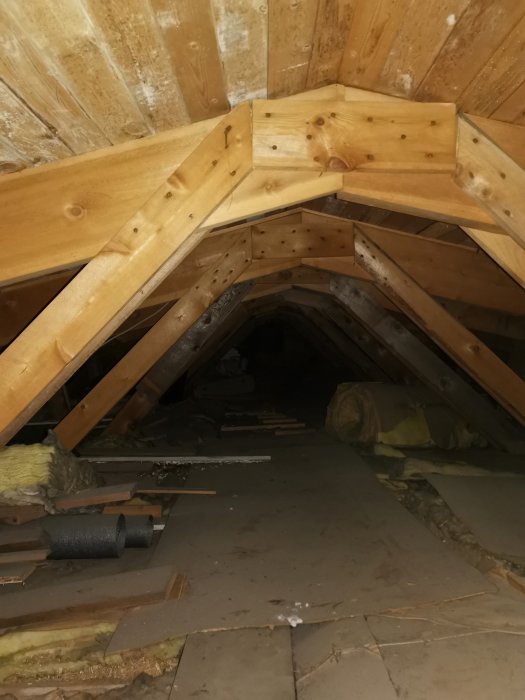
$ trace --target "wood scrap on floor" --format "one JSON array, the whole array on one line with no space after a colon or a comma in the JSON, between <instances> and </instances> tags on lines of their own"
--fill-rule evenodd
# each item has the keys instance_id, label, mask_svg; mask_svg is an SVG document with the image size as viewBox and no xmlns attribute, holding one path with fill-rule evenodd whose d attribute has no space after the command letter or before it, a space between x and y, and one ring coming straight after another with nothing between
<instances>
[{"instance_id":1,"label":"wood scrap on floor","mask_svg":"<svg viewBox=\"0 0 525 700\"><path fill-rule=\"evenodd\" d=\"M88 462L93 463L97 463L97 469L99 469L101 464L108 464L114 462L161 464L166 465L189 465L212 464L253 463L271 462L271 455L219 455L165 456L138 455L130 456L108 455L101 456L95 455L82 457Z\"/></svg>"},{"instance_id":2,"label":"wood scrap on floor","mask_svg":"<svg viewBox=\"0 0 525 700\"><path fill-rule=\"evenodd\" d=\"M54 503L56 510L67 510L89 506L128 500L133 496L136 490L136 482L125 484L106 486L83 490L69 495L60 497L55 499Z\"/></svg>"},{"instance_id":3,"label":"wood scrap on floor","mask_svg":"<svg viewBox=\"0 0 525 700\"><path fill-rule=\"evenodd\" d=\"M156 487L138 487L135 493L147 495L149 494L154 495L161 495L165 494L172 495L217 495L217 490L194 489L190 489L171 487L166 487L158 486Z\"/></svg>"},{"instance_id":4,"label":"wood scrap on floor","mask_svg":"<svg viewBox=\"0 0 525 700\"><path fill-rule=\"evenodd\" d=\"M35 562L44 561L48 557L50 552L49 548L39 548L37 549L25 549L0 552L0 565L5 564L18 563Z\"/></svg>"},{"instance_id":5,"label":"wood scrap on floor","mask_svg":"<svg viewBox=\"0 0 525 700\"><path fill-rule=\"evenodd\" d=\"M28 577L35 571L37 564L32 562L21 562L17 563L0 565L0 585L16 584L25 582Z\"/></svg>"},{"instance_id":6,"label":"wood scrap on floor","mask_svg":"<svg viewBox=\"0 0 525 700\"><path fill-rule=\"evenodd\" d=\"M221 432L228 432L259 431L263 430L268 431L281 427L285 427L289 428L293 425L299 428L305 428L305 423L295 423L291 424L284 422L278 422L276 423L272 423L240 425L225 425L221 426Z\"/></svg>"},{"instance_id":7,"label":"wood scrap on floor","mask_svg":"<svg viewBox=\"0 0 525 700\"><path fill-rule=\"evenodd\" d=\"M72 615L97 614L110 610L121 610L132 607L160 602L170 597L173 589L181 593L184 589L183 583L184 577L174 571L171 565L131 571L80 581L73 581L6 594L2 600L2 610L0 614L0 627L7 628L52 620L56 621L69 619Z\"/></svg>"},{"instance_id":8,"label":"wood scrap on floor","mask_svg":"<svg viewBox=\"0 0 525 700\"><path fill-rule=\"evenodd\" d=\"M20 525L40 518L44 516L46 511L43 505L0 505L0 522L5 524L14 525Z\"/></svg>"},{"instance_id":9,"label":"wood scrap on floor","mask_svg":"<svg viewBox=\"0 0 525 700\"><path fill-rule=\"evenodd\" d=\"M102 514L109 515L121 514L125 516L144 515L149 515L155 518L162 518L162 505L158 504L151 504L146 502L141 499L131 499L130 501L121 503L116 505L105 505Z\"/></svg>"}]
</instances>

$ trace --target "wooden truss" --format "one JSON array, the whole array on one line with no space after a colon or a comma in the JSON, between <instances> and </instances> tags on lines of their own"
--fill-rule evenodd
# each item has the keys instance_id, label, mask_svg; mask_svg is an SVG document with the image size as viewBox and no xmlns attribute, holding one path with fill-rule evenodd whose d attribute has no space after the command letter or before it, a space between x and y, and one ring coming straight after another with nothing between
<instances>
[{"instance_id":1,"label":"wooden truss","mask_svg":"<svg viewBox=\"0 0 525 700\"><path fill-rule=\"evenodd\" d=\"M466 330L434 297L512 316L515 326L525 313L524 150L523 128L457 115L454 105L407 102L335 85L292 98L241 105L223 118L202 122L134 144L75 158L8 178L0 193L3 209L0 284L19 282L17 294L33 299L33 313L41 311L0 355L0 444L5 444L29 418L115 330L137 308L176 301L144 337L56 429L67 447L73 447L112 406L147 374L150 369L232 283L253 280L265 286L291 286L297 274L315 273L318 287L320 273L338 273L373 284L385 306L394 304L414 319L499 402L525 426L524 382ZM297 209L217 231L217 227L334 192L345 198L459 224L488 254L474 250ZM40 311L42 283L54 298ZM43 283L32 278L51 272ZM2 330L9 339L18 329Z\"/></svg>"}]
</instances>

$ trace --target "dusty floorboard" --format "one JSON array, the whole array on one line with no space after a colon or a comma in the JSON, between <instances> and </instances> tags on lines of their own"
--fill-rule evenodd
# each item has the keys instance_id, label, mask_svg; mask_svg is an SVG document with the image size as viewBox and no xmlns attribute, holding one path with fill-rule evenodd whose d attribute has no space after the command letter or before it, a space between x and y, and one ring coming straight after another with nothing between
<instances>
[{"instance_id":1,"label":"dusty floorboard","mask_svg":"<svg viewBox=\"0 0 525 700\"><path fill-rule=\"evenodd\" d=\"M285 624L289 621L317 622L470 595L493 588L486 578L444 547L381 486L356 453L345 446L326 446L273 452L272 463L257 465L226 465L194 469L187 486L216 488L219 494L205 501L183 497L175 506L151 565L171 564L188 576L191 591L183 599L132 611L119 624L108 651L127 649L198 631Z\"/></svg>"}]
</instances>

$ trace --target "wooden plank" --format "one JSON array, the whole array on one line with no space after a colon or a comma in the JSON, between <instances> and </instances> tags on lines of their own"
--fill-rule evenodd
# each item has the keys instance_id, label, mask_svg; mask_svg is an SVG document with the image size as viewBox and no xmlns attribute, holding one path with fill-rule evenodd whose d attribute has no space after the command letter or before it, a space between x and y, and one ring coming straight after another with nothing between
<instances>
[{"instance_id":1,"label":"wooden plank","mask_svg":"<svg viewBox=\"0 0 525 700\"><path fill-rule=\"evenodd\" d=\"M151 5L140 0L128 0L125 4L115 0L83 0L87 13L96 29L100 46L107 49L113 63L122 75L146 123L151 130L162 130L210 116L212 114L203 114L194 116L188 111L181 91L182 85L174 78L172 62Z\"/></svg>"},{"instance_id":2,"label":"wooden plank","mask_svg":"<svg viewBox=\"0 0 525 700\"><path fill-rule=\"evenodd\" d=\"M500 148L466 117L462 116L458 121L458 144L456 180L464 191L488 211L491 215L518 244L525 247L525 207L523 201L523 194L525 186L525 170Z\"/></svg>"},{"instance_id":3,"label":"wooden plank","mask_svg":"<svg viewBox=\"0 0 525 700\"><path fill-rule=\"evenodd\" d=\"M272 101L254 100L253 105L253 136L254 164L256 168L272 167L343 171L358 169L375 171L426 172L451 172L455 166L455 152L456 130L455 106L451 104L430 104L395 102L380 103L325 101L320 106L319 102L276 100Z\"/></svg>"},{"instance_id":4,"label":"wooden plank","mask_svg":"<svg viewBox=\"0 0 525 700\"><path fill-rule=\"evenodd\" d=\"M119 70L111 59L111 52L107 44L100 42L91 19L79 1L57 0L51 6L44 0L34 0L28 3L6 0L2 4L7 6L13 18L23 27L30 39L47 58L55 75L61 75L62 79L74 92L74 96L81 106L90 116L111 143L118 143L150 133L150 129L143 117ZM97 89L92 89L95 76Z\"/></svg>"},{"instance_id":5,"label":"wooden plank","mask_svg":"<svg viewBox=\"0 0 525 700\"><path fill-rule=\"evenodd\" d=\"M459 300L474 305L516 315L525 315L525 297L521 289L487 256L480 251L467 247L425 238L355 222L355 227L359 227L391 256L399 262L410 276L430 294L444 299ZM343 274L362 279L369 279L368 272L357 265L353 257L327 258L302 258L303 264L327 271ZM498 238L505 239L504 235L492 234Z\"/></svg>"},{"instance_id":6,"label":"wooden plank","mask_svg":"<svg viewBox=\"0 0 525 700\"><path fill-rule=\"evenodd\" d=\"M29 562L38 562L47 559L50 552L49 548L41 548L37 549L25 549L0 552L0 565L9 564Z\"/></svg>"},{"instance_id":7,"label":"wooden plank","mask_svg":"<svg viewBox=\"0 0 525 700\"><path fill-rule=\"evenodd\" d=\"M228 99L232 107L243 101L266 96L267 76L267 2L259 0L211 0L215 23L215 28L226 84Z\"/></svg>"},{"instance_id":8,"label":"wooden plank","mask_svg":"<svg viewBox=\"0 0 525 700\"><path fill-rule=\"evenodd\" d=\"M221 226L225 224L286 207L295 205L305 201L337 192L342 187L342 174L337 172L312 173L311 171L301 171L283 170L279 167L257 170L247 176L237 189L205 222L206 226Z\"/></svg>"},{"instance_id":9,"label":"wooden plank","mask_svg":"<svg viewBox=\"0 0 525 700\"><path fill-rule=\"evenodd\" d=\"M525 251L523 247L517 243L509 236L503 236L487 231L466 227L463 229L487 254L519 284L525 288Z\"/></svg>"},{"instance_id":10,"label":"wooden plank","mask_svg":"<svg viewBox=\"0 0 525 700\"><path fill-rule=\"evenodd\" d=\"M176 574L170 566L157 567L131 571L84 580L80 586L78 581L65 582L7 594L3 599L2 611L0 615L0 625L5 628L48 621L69 620L73 615L100 614L109 610L119 610L159 602L166 599L172 589L179 585L180 575Z\"/></svg>"},{"instance_id":11,"label":"wooden plank","mask_svg":"<svg viewBox=\"0 0 525 700\"><path fill-rule=\"evenodd\" d=\"M0 113L0 133L23 158L32 164L44 163L73 155L71 149L54 134L47 125L22 102L9 88L5 83L0 82L0 102L2 106Z\"/></svg>"},{"instance_id":12,"label":"wooden plank","mask_svg":"<svg viewBox=\"0 0 525 700\"><path fill-rule=\"evenodd\" d=\"M317 16L318 0L306 0L296 3L284 3L279 0L269 0L268 5L268 96L272 98L289 96L305 90L310 59L312 52L312 45Z\"/></svg>"},{"instance_id":13,"label":"wooden plank","mask_svg":"<svg viewBox=\"0 0 525 700\"><path fill-rule=\"evenodd\" d=\"M0 57L0 66L3 79L17 95L22 97L26 105L57 132L64 143L75 153L80 153L109 145L109 141L95 122L82 108L69 89L58 77L47 62L46 56L33 44L22 25L18 24L11 14L7 3L3 3L0 13L0 34L4 46L10 45L10 49L3 51Z\"/></svg>"},{"instance_id":14,"label":"wooden plank","mask_svg":"<svg viewBox=\"0 0 525 700\"><path fill-rule=\"evenodd\" d=\"M447 299L458 300L478 306L507 312L518 315L525 315L525 296L520 288L484 253L465 246L427 239L364 224L355 224L391 257L395 259L412 278L430 294Z\"/></svg>"},{"instance_id":15,"label":"wooden plank","mask_svg":"<svg viewBox=\"0 0 525 700\"><path fill-rule=\"evenodd\" d=\"M198 357L213 333L238 306L251 287L249 283L235 285L224 292L192 326L151 368L138 383L133 394L107 427L105 433L110 434L124 434L146 416L157 403L160 398L184 373Z\"/></svg>"},{"instance_id":16,"label":"wooden plank","mask_svg":"<svg viewBox=\"0 0 525 700\"><path fill-rule=\"evenodd\" d=\"M423 177L408 173L372 173L356 171L343 175L343 186L336 196L346 201L356 202L370 206L385 206L394 211L436 219L461 226L465 225L490 230L497 230L498 226L490 215L455 183L450 175L437 173L427 174Z\"/></svg>"},{"instance_id":17,"label":"wooden plank","mask_svg":"<svg viewBox=\"0 0 525 700\"><path fill-rule=\"evenodd\" d=\"M252 254L255 259L284 259L322 256L351 256L353 252L353 223L342 220L336 223L328 221L319 226L308 224L286 224L272 223L252 226Z\"/></svg>"},{"instance_id":18,"label":"wooden plank","mask_svg":"<svg viewBox=\"0 0 525 700\"><path fill-rule=\"evenodd\" d=\"M32 563L17 563L19 564L2 565L0 568L0 585L5 585L19 583L23 583L34 571L37 565Z\"/></svg>"},{"instance_id":19,"label":"wooden plank","mask_svg":"<svg viewBox=\"0 0 525 700\"><path fill-rule=\"evenodd\" d=\"M168 0L152 0L152 6L161 32L162 38L171 58L172 65L185 101L189 116L194 121L211 117L228 111L229 107L211 11L209 3L198 3L187 0L178 1L176 7Z\"/></svg>"},{"instance_id":20,"label":"wooden plank","mask_svg":"<svg viewBox=\"0 0 525 700\"><path fill-rule=\"evenodd\" d=\"M14 549L22 549L35 548L42 543L42 529L37 527L19 528L8 527L0 529L0 552L7 551Z\"/></svg>"},{"instance_id":21,"label":"wooden plank","mask_svg":"<svg viewBox=\"0 0 525 700\"><path fill-rule=\"evenodd\" d=\"M356 259L372 276L377 286L391 299L446 352L511 414L525 426L525 382L503 362L486 346L433 299L380 248L371 240L358 230L355 235Z\"/></svg>"},{"instance_id":22,"label":"wooden plank","mask_svg":"<svg viewBox=\"0 0 525 700\"><path fill-rule=\"evenodd\" d=\"M0 522L12 525L18 525L38 519L45 515L45 510L43 506L39 505L22 505L18 506L0 505Z\"/></svg>"},{"instance_id":23,"label":"wooden plank","mask_svg":"<svg viewBox=\"0 0 525 700\"><path fill-rule=\"evenodd\" d=\"M137 493L147 495L147 494L156 495L170 494L175 495L216 495L217 491L213 490L195 489L189 489L170 487L152 487L150 488L144 487L137 488Z\"/></svg>"},{"instance_id":24,"label":"wooden plank","mask_svg":"<svg viewBox=\"0 0 525 700\"><path fill-rule=\"evenodd\" d=\"M513 0L501 0L497 3L486 0L473 0L468 6L455 24L439 54L415 94L418 100L448 100L456 102L462 107L461 97L467 87L475 78L524 13L524 8Z\"/></svg>"},{"instance_id":25,"label":"wooden plank","mask_svg":"<svg viewBox=\"0 0 525 700\"><path fill-rule=\"evenodd\" d=\"M241 234L235 244L226 252L220 262L211 266L185 295L172 307L163 316L74 408L55 428L55 432L64 447L71 450L96 424L146 373L163 355L197 320L211 304L215 300L233 283L241 271L250 264L250 240Z\"/></svg>"},{"instance_id":26,"label":"wooden plank","mask_svg":"<svg viewBox=\"0 0 525 700\"><path fill-rule=\"evenodd\" d=\"M251 169L251 120L248 106L242 106L233 111L214 129L137 213L11 345L0 356L0 391L4 399L0 416L0 444L4 444L94 351L140 303L142 298L158 285L202 237L197 228L209 214Z\"/></svg>"},{"instance_id":27,"label":"wooden plank","mask_svg":"<svg viewBox=\"0 0 525 700\"><path fill-rule=\"evenodd\" d=\"M78 492L58 497L54 501L55 508L58 510L65 510L103 504L129 500L137 490L137 484L133 482L124 484L112 485L82 490Z\"/></svg>"},{"instance_id":28,"label":"wooden plank","mask_svg":"<svg viewBox=\"0 0 525 700\"><path fill-rule=\"evenodd\" d=\"M309 88L336 82L348 32L350 27L355 9L355 2L351 0L318 0L317 16L315 23L315 29L312 39L311 55L308 66L307 84Z\"/></svg>"},{"instance_id":29,"label":"wooden plank","mask_svg":"<svg viewBox=\"0 0 525 700\"><path fill-rule=\"evenodd\" d=\"M357 0L354 4L354 12L350 29L346 39L346 44L339 71L339 82L349 85L374 89L380 76L396 38L401 30L403 20L410 4L410 0Z\"/></svg>"},{"instance_id":30,"label":"wooden plank","mask_svg":"<svg viewBox=\"0 0 525 700\"><path fill-rule=\"evenodd\" d=\"M495 445L504 449L512 449L514 430L494 408L484 396L478 392L425 344L408 328L387 311L364 290L361 284L347 278L334 277L330 285L331 291L350 313L355 318L417 377L446 401Z\"/></svg>"},{"instance_id":31,"label":"wooden plank","mask_svg":"<svg viewBox=\"0 0 525 700\"><path fill-rule=\"evenodd\" d=\"M407 11L405 19L397 29L384 64L373 86L376 90L408 98L413 98L420 84L425 77L454 27L469 4L470 0L444 0L440 2L430 2L422 12L417 0L406 3Z\"/></svg>"},{"instance_id":32,"label":"wooden plank","mask_svg":"<svg viewBox=\"0 0 525 700\"><path fill-rule=\"evenodd\" d=\"M120 514L132 516L137 515L149 515L155 518L162 518L162 506L158 504L149 504L145 503L141 504L133 503L125 503L125 502L118 505L106 505L103 510L103 514L111 515Z\"/></svg>"},{"instance_id":33,"label":"wooden plank","mask_svg":"<svg viewBox=\"0 0 525 700\"><path fill-rule=\"evenodd\" d=\"M523 81L519 87L501 103L497 109L490 115L493 119L508 122L512 122L521 125L525 125L525 115L523 106L525 102L525 81Z\"/></svg>"}]
</instances>

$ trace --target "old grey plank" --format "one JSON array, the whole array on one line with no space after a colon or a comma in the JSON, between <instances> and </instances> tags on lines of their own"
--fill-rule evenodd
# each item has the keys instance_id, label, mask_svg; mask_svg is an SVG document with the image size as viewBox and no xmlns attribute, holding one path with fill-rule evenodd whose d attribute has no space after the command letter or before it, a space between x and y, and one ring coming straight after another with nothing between
<instances>
[{"instance_id":1,"label":"old grey plank","mask_svg":"<svg viewBox=\"0 0 525 700\"><path fill-rule=\"evenodd\" d=\"M287 628L273 629L243 629L221 632L199 633L188 636L169 700L185 700L195 697L203 697L218 700L295 700L290 634Z\"/></svg>"},{"instance_id":2,"label":"old grey plank","mask_svg":"<svg viewBox=\"0 0 525 700\"><path fill-rule=\"evenodd\" d=\"M295 629L292 636L293 642L297 700L347 700L351 698L369 698L375 700L396 700L397 695L390 681L377 646L364 618L360 616L333 622L302 626Z\"/></svg>"}]
</instances>

